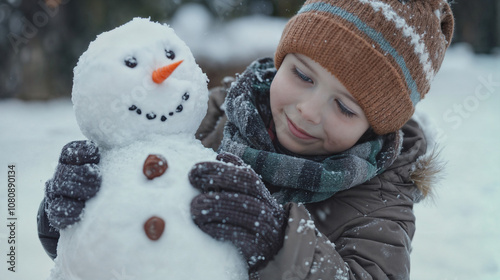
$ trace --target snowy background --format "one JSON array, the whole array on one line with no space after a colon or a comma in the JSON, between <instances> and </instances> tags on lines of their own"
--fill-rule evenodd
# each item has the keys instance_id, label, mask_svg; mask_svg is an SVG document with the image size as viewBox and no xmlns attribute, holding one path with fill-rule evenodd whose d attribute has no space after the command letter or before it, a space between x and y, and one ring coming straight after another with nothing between
<instances>
[{"instance_id":1,"label":"snowy background","mask_svg":"<svg viewBox=\"0 0 500 280\"><path fill-rule=\"evenodd\" d=\"M413 245L411 278L418 280L500 279L500 150L498 146L500 134L500 56L475 56L465 45L456 45L450 49L429 94L419 105L419 110L430 118L438 140L443 149L441 154L447 165L444 178L436 188L434 199L427 200L415 207L417 218L417 230ZM69 141L83 138L76 123L70 99L59 99L46 102L25 102L17 100L0 100L0 208L0 279L27 280L46 279L53 264L38 241L36 226L36 216L39 203L43 196L44 182L53 174L61 147ZM205 18L205 29L189 30L185 23L173 20L172 25L191 47L196 57L207 55L224 59L231 57L254 59L257 54L271 55L279 37L284 20L269 20L267 29L257 22L255 17L238 20L223 27L226 35L219 34L216 39L208 30L212 30L209 18ZM15 164L17 193L16 209L17 225L16 232L17 254L16 273L7 272L6 256L8 231L7 226L7 168L8 164ZM263 46L260 39L248 35L259 34L269 39ZM201 14L193 9L191 13L201 20ZM116 280L133 279L118 276ZM220 47L213 47L216 41Z\"/></svg>"}]
</instances>

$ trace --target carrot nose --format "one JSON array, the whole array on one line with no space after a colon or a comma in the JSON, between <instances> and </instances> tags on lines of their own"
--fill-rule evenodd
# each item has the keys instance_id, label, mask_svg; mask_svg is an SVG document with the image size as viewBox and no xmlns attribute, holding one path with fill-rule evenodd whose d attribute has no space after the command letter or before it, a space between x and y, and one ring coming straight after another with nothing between
<instances>
[{"instance_id":1,"label":"carrot nose","mask_svg":"<svg viewBox=\"0 0 500 280\"><path fill-rule=\"evenodd\" d=\"M166 80L173 72L183 61L182 59L181 61L175 62L166 66L156 69L153 73L152 78L155 83L160 84Z\"/></svg>"}]
</instances>

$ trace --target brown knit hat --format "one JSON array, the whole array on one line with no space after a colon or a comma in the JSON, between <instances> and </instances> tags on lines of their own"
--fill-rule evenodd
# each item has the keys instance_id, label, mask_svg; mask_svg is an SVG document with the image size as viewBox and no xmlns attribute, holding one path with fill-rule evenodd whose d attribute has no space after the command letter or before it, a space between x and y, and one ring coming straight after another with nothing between
<instances>
[{"instance_id":1,"label":"brown knit hat","mask_svg":"<svg viewBox=\"0 0 500 280\"><path fill-rule=\"evenodd\" d=\"M275 55L276 68L279 68L287 53L299 53L307 56L317 62L336 76L359 103L376 134L386 134L400 129L412 116L416 105L429 90L430 85L443 60L445 52L451 41L454 23L453 15L446 0L411 0L407 1L389 0L308 0L287 24L284 30Z\"/></svg>"}]
</instances>

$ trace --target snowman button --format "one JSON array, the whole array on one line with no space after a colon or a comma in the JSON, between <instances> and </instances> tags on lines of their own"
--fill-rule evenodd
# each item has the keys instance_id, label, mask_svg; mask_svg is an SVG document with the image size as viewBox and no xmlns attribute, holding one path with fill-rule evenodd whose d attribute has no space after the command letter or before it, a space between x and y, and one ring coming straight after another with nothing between
<instances>
[{"instance_id":1,"label":"snowman button","mask_svg":"<svg viewBox=\"0 0 500 280\"><path fill-rule=\"evenodd\" d=\"M165 221L161 218L154 216L153 216L146 221L144 225L144 230L146 234L147 237L151 240L155 241L159 239L162 235L164 231L165 227Z\"/></svg>"},{"instance_id":2,"label":"snowman button","mask_svg":"<svg viewBox=\"0 0 500 280\"><path fill-rule=\"evenodd\" d=\"M151 180L164 174L165 171L167 170L168 166L166 159L162 156L157 154L150 154L146 159L143 166L143 172L146 177L150 180Z\"/></svg>"}]
</instances>

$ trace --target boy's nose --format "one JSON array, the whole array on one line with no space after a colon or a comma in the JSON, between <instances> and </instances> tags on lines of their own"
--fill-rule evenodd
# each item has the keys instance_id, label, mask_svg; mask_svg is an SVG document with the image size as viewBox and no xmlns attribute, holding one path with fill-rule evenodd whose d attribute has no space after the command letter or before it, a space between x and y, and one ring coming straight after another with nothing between
<instances>
[{"instance_id":1,"label":"boy's nose","mask_svg":"<svg viewBox=\"0 0 500 280\"><path fill-rule=\"evenodd\" d=\"M310 99L302 102L299 102L296 106L297 109L301 115L303 119L314 124L319 124L321 120L321 105L318 101L313 98Z\"/></svg>"}]
</instances>

